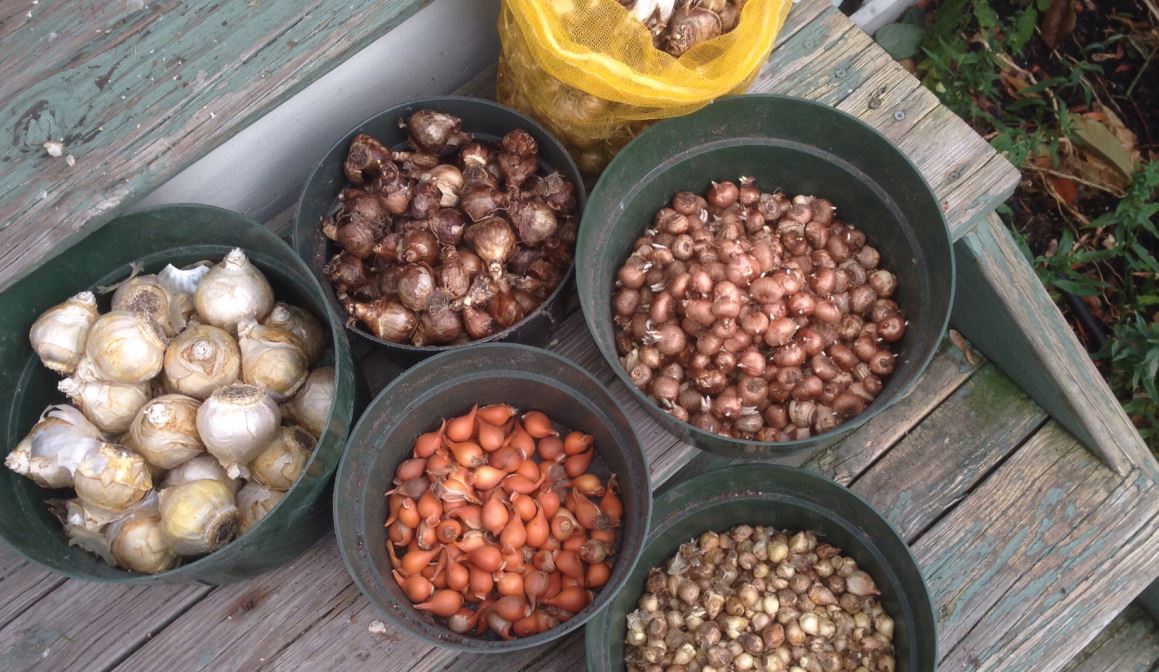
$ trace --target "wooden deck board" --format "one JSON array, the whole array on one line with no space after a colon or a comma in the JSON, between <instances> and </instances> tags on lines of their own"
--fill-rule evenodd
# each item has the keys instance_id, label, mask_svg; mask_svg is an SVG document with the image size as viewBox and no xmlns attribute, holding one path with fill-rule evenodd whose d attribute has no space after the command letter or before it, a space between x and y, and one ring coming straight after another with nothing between
<instances>
[{"instance_id":1,"label":"wooden deck board","mask_svg":"<svg viewBox=\"0 0 1159 672\"><path fill-rule=\"evenodd\" d=\"M62 670L106 670L112 667L156 632L160 631L176 616L203 597L210 589L205 586L126 586L69 580L47 594L0 629L0 669L54 672Z\"/></svg>"},{"instance_id":2,"label":"wooden deck board","mask_svg":"<svg viewBox=\"0 0 1159 672\"><path fill-rule=\"evenodd\" d=\"M1062 672L1149 672L1159 666L1159 628L1149 613L1137 604L1127 608L1107 626L1099 636L1063 668Z\"/></svg>"},{"instance_id":3,"label":"wooden deck board","mask_svg":"<svg viewBox=\"0 0 1159 672\"><path fill-rule=\"evenodd\" d=\"M993 364L988 364L953 393L855 482L851 489L865 497L910 542L969 493L983 476L1015 450L1048 416L1019 390L1015 384Z\"/></svg>"},{"instance_id":4,"label":"wooden deck board","mask_svg":"<svg viewBox=\"0 0 1159 672\"><path fill-rule=\"evenodd\" d=\"M1152 515L1150 511L1159 501L1141 498L1155 484L1133 477L1125 480L1102 465L1056 423L1051 421L985 480L971 495L916 542L913 549L927 576L941 629L941 652L948 669L967 669L983 660L990 669L1026 669L1028 657L1015 664L1012 653L1030 642L1043 642L1069 637L1081 647L1089 637L1075 637L1076 631L1054 626L1056 614L1077 605L1052 599L1040 605L1035 598L1015 592L1023 581L1032 581L1040 593L1075 590L1089 582L1119 591L1124 604L1148 584L1156 570L1148 569L1128 578L1116 571L1092 578L1090 570L1080 564L1056 563L1077 552L1086 563L1092 541L1098 540L1103 565L1117 567L1135 552L1125 546ZM1124 530L1104 519L1107 515L1132 518L1128 528ZM1097 612L1117 597L1086 605ZM1130 500L1138 513L1126 517L1122 507ZM1067 542L1071 534L1081 537L1079 545ZM1051 661L1050 650L1040 650L1044 661ZM1123 492L1137 489L1131 500ZM1130 584L1114 587L1119 580ZM1108 621L1118 610L1104 616Z\"/></svg>"},{"instance_id":5,"label":"wooden deck board","mask_svg":"<svg viewBox=\"0 0 1159 672\"><path fill-rule=\"evenodd\" d=\"M7 3L22 10L4 20L5 58L0 59L0 134L9 140L0 151L0 289L8 285L53 248L100 223L232 135L417 10L421 0L306 0L302 2L219 2L211 0L113 2L86 0L78 2ZM76 167L46 154L42 142L63 139L65 152L76 157Z\"/></svg>"},{"instance_id":6,"label":"wooden deck board","mask_svg":"<svg viewBox=\"0 0 1159 672\"><path fill-rule=\"evenodd\" d=\"M50 592L66 582L66 578L47 572L42 568L22 558L14 551L4 546L0 546L0 592L6 599L0 601L0 629L17 617Z\"/></svg>"}]
</instances>

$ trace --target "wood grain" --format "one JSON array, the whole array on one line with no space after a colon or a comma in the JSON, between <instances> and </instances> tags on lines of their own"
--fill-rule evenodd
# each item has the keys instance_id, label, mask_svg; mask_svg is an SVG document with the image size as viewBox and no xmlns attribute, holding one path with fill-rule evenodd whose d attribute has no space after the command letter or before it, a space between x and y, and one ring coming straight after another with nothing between
<instances>
[{"instance_id":1,"label":"wood grain","mask_svg":"<svg viewBox=\"0 0 1159 672\"><path fill-rule=\"evenodd\" d=\"M6 3L23 8L4 20L4 58L0 58L0 135L9 140L0 149L0 290L61 243L70 242L199 157L418 9L421 0L305 0L301 2L222 2L218 0L106 1L44 0L36 4ZM49 139L62 141L77 165L47 155L41 145Z\"/></svg>"},{"instance_id":2,"label":"wood grain","mask_svg":"<svg viewBox=\"0 0 1159 672\"><path fill-rule=\"evenodd\" d=\"M866 472L852 484L851 489L865 497L910 542L965 497L990 470L1009 456L1046 418L1046 414L1023 394L1012 381L993 364L987 364L951 395Z\"/></svg>"},{"instance_id":3,"label":"wood grain","mask_svg":"<svg viewBox=\"0 0 1159 672\"><path fill-rule=\"evenodd\" d=\"M66 578L48 572L24 559L8 547L0 545L0 593L4 598L0 603L0 629L17 617L53 590L65 583Z\"/></svg>"},{"instance_id":4,"label":"wood grain","mask_svg":"<svg viewBox=\"0 0 1159 672\"><path fill-rule=\"evenodd\" d=\"M989 476L961 503L914 543L914 552L922 567L934 601L941 632L940 649L949 669L974 669L984 657L994 669L1038 669L1033 657L1022 657L1020 665L1010 665L1009 654L1029 641L1068 637L1083 644L1096 633L1092 626L1085 636L1056 626L1055 616L1071 608L1110 609L1119 598L1108 596L1097 604L1063 602L1048 597L1094 582L1125 596L1107 621L1152 579L1152 570L1126 575L1117 571L1091 578L1091 570L1084 566L1093 543L1101 553L1101 562L1120 566L1135 550L1125 546L1152 515L1151 510L1159 501L1143 492L1155 485L1140 486L1137 475L1125 480L1103 466L1055 422L1048 423ZM1023 580L1032 582L1047 602L1040 604L1030 592L1018 592ZM1133 522L1114 524L1102 519L1107 511ZM1054 655L1044 650L1039 653L1049 659Z\"/></svg>"},{"instance_id":5,"label":"wood grain","mask_svg":"<svg viewBox=\"0 0 1159 672\"><path fill-rule=\"evenodd\" d=\"M1154 478L1159 478L1159 466L1070 328L1014 242L1004 224L996 215L990 215L955 246L959 281L951 321L997 364L1005 369L1042 406L1118 473L1125 474L1135 467Z\"/></svg>"},{"instance_id":6,"label":"wood grain","mask_svg":"<svg viewBox=\"0 0 1159 672\"><path fill-rule=\"evenodd\" d=\"M0 629L0 669L53 672L66 669L85 670L108 669L204 596L211 588L204 586L126 586L69 580L46 595Z\"/></svg>"},{"instance_id":7,"label":"wood grain","mask_svg":"<svg viewBox=\"0 0 1159 672\"><path fill-rule=\"evenodd\" d=\"M1159 628L1152 617L1140 606L1134 604L1129 606L1118 616L1085 648L1063 668L1061 672L1149 672L1159 665Z\"/></svg>"},{"instance_id":8,"label":"wood grain","mask_svg":"<svg viewBox=\"0 0 1159 672\"><path fill-rule=\"evenodd\" d=\"M978 669L1050 669L1060 666L1078 653L1090 638L1078 628L1103 629L1159 572L1153 561L1159 549L1159 486L1137 471L1113 487L1101 505L1089 511L1079 526L1054 528L1060 521L1051 516L1034 521L1044 542L1053 548L1033 570L1022 574L1007 588L1002 604L990 609L972 628L967 636L942 658L946 669L956 669L983 660ZM1058 576L1077 577L1077 581L1061 583ZM1080 451L1084 460L1094 459L1087 451ZM1082 504L1074 504L1082 515Z\"/></svg>"}]
</instances>

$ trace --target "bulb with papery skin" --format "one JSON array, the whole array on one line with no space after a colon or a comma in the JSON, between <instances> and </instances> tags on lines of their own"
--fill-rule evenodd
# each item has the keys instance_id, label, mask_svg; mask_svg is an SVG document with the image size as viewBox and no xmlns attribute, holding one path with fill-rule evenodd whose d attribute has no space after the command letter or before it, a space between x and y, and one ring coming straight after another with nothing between
<instances>
[{"instance_id":1,"label":"bulb with papery skin","mask_svg":"<svg viewBox=\"0 0 1159 672\"><path fill-rule=\"evenodd\" d=\"M89 332L86 344L86 354L102 379L118 383L142 383L150 380L162 370L167 342L162 329L153 318L146 313L136 313L125 311L112 311L99 317Z\"/></svg>"},{"instance_id":2,"label":"bulb with papery skin","mask_svg":"<svg viewBox=\"0 0 1159 672\"><path fill-rule=\"evenodd\" d=\"M270 313L274 304L273 290L262 272L254 266L240 248L234 248L222 262L212 267L198 283L194 295L194 303L198 316L206 323L222 328L231 333L236 333L238 323L244 319L262 320Z\"/></svg>"},{"instance_id":3,"label":"bulb with papery skin","mask_svg":"<svg viewBox=\"0 0 1159 672\"><path fill-rule=\"evenodd\" d=\"M73 487L75 470L85 459L99 450L103 442L101 431L94 425L77 409L68 405L56 405L47 408L25 438L6 456L5 466L19 474L28 477L43 488L58 488Z\"/></svg>"},{"instance_id":4,"label":"bulb with papery skin","mask_svg":"<svg viewBox=\"0 0 1159 672\"><path fill-rule=\"evenodd\" d=\"M308 374L308 359L297 338L289 332L279 328L263 326L252 320L246 319L238 324L239 344L241 352L241 378L247 383L261 386L270 392L277 401L282 401L293 395L304 383Z\"/></svg>"},{"instance_id":5,"label":"bulb with papery skin","mask_svg":"<svg viewBox=\"0 0 1159 672\"><path fill-rule=\"evenodd\" d=\"M78 294L46 311L37 318L30 330L29 337L33 349L46 367L58 373L71 374L84 354L89 331L99 316L94 295L86 291Z\"/></svg>"},{"instance_id":6,"label":"bulb with papery skin","mask_svg":"<svg viewBox=\"0 0 1159 672\"><path fill-rule=\"evenodd\" d=\"M281 416L280 409L265 389L254 385L236 384L215 391L198 409L197 424L198 433L210 454L214 455L232 478L249 476L247 464L269 445L279 427Z\"/></svg>"},{"instance_id":7,"label":"bulb with papery skin","mask_svg":"<svg viewBox=\"0 0 1159 672\"><path fill-rule=\"evenodd\" d=\"M232 490L226 484L213 480L199 480L164 489L159 494L159 507L162 530L171 547L181 555L198 555L214 551L232 540L240 529L240 518Z\"/></svg>"}]
</instances>

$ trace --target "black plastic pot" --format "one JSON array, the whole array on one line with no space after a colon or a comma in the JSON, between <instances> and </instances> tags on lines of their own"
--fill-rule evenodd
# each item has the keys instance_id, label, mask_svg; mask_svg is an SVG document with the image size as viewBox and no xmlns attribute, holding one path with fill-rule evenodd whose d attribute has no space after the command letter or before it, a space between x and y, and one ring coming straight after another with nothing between
<instances>
[{"instance_id":1,"label":"black plastic pot","mask_svg":"<svg viewBox=\"0 0 1159 672\"><path fill-rule=\"evenodd\" d=\"M686 542L709 530L722 531L741 524L792 530L811 530L826 543L834 544L872 576L882 593L881 606L895 619L895 656L899 672L934 672L937 661L937 629L930 597L914 557L896 531L868 504L854 493L821 476L777 465L739 465L708 472L671 487L657 497L649 540L633 572L611 603L587 625L584 639L589 672L623 672L627 614L635 609L651 567L663 565Z\"/></svg>"},{"instance_id":2,"label":"black plastic pot","mask_svg":"<svg viewBox=\"0 0 1159 672\"><path fill-rule=\"evenodd\" d=\"M678 437L705 450L734 457L759 457L799 461L858 427L909 392L934 355L947 326L954 290L954 259L951 240L938 202L915 166L889 140L855 118L827 106L795 98L770 95L750 95L723 99L689 116L670 119L651 127L624 149L603 174L589 198L577 244L577 284L585 318L596 343L613 370L663 426ZM611 307L615 273L631 252L633 243L673 194L685 189L702 194L712 180L735 179L741 176L755 177L765 190L822 195L836 203L840 216L864 231L882 254L882 265L897 274L898 286L894 298L906 313L910 328L900 343L896 369L879 396L861 414L833 430L807 439L772 443L727 438L700 430L667 414L630 382L616 352Z\"/></svg>"},{"instance_id":3,"label":"black plastic pot","mask_svg":"<svg viewBox=\"0 0 1159 672\"><path fill-rule=\"evenodd\" d=\"M268 278L278 298L308 309L329 328L336 378L336 391L330 419L303 475L282 501L253 529L216 552L157 575L137 574L108 566L95 555L68 545L60 523L50 514L44 500L65 495L65 491L49 491L6 469L0 469L0 534L6 543L29 559L74 578L122 583L193 582L220 584L249 578L290 561L328 529L329 500L324 495L339 461L353 419L356 389L354 366L342 323L327 305L323 291L293 250L266 228L234 212L204 205L163 206L118 217L40 266L0 296L0 373L15 392L0 409L0 429L5 454L23 438L47 405L67 401L55 388L60 378L42 365L28 344L28 328L43 311L79 292L122 280L130 275L130 262L142 262L145 273L158 273L168 262L179 266L202 260L220 261L234 247L240 247ZM100 309L108 310L106 294Z\"/></svg>"},{"instance_id":4,"label":"black plastic pot","mask_svg":"<svg viewBox=\"0 0 1159 672\"><path fill-rule=\"evenodd\" d=\"M353 431L335 481L334 523L340 550L347 567L366 599L388 620L432 645L475 653L502 653L544 644L578 628L611 599L633 569L647 533L651 508L651 489L646 460L630 424L613 399L595 378L568 360L537 348L513 344L486 344L444 353L414 366L374 398ZM587 608L557 628L531 637L509 641L474 638L453 633L426 614L414 609L392 577L386 545L387 498L382 494L391 488L396 465L409 457L415 436L438 428L441 419L463 414L476 404L507 402L522 410L538 409L566 427L594 435L598 461L617 476L625 509L611 578Z\"/></svg>"},{"instance_id":5,"label":"black plastic pot","mask_svg":"<svg viewBox=\"0 0 1159 672\"><path fill-rule=\"evenodd\" d=\"M337 314L345 314L336 298L334 290L322 269L337 250L336 245L321 234L320 224L323 218L337 211L337 197L346 184L342 166L352 139L359 133L367 133L389 147L410 147L405 132L397 122L419 109L433 109L454 115L463 120L463 129L481 140L494 142L513 129L523 128L538 141L543 170L557 170L570 179L577 188L576 218L582 213L586 198L582 176L568 153L552 135L536 122L516 111L488 100L449 96L421 99L390 108L362 122L331 148L314 169L307 181L299 202L292 235L294 248L326 290L327 299ZM565 318L565 300L574 280L574 263L560 284L536 310L513 326L472 343L497 342L515 342L533 345L546 345L553 325ZM391 342L378 338L356 323L347 327L354 333L385 348L401 363L412 363L438 353L462 347L453 345L425 346Z\"/></svg>"}]
</instances>

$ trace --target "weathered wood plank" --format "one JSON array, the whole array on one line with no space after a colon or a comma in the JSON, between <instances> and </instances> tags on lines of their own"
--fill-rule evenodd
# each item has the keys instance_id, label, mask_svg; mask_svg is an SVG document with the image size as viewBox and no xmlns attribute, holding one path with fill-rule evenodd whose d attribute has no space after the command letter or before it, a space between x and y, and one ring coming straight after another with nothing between
<instances>
[{"instance_id":1,"label":"weathered wood plank","mask_svg":"<svg viewBox=\"0 0 1159 672\"><path fill-rule=\"evenodd\" d=\"M1023 394L1012 381L993 364L988 364L958 389L857 480L850 487L866 498L910 542L932 523L966 497L983 476L1015 450L1046 418L1046 414Z\"/></svg>"},{"instance_id":2,"label":"weathered wood plank","mask_svg":"<svg viewBox=\"0 0 1159 672\"><path fill-rule=\"evenodd\" d=\"M220 587L126 658L116 669L123 672L155 670L160 655L168 661L167 669L175 670L256 670L290 641L308 629L327 613L348 607L362 598L344 569L333 535L327 535L293 563L243 584Z\"/></svg>"},{"instance_id":3,"label":"weathered wood plank","mask_svg":"<svg viewBox=\"0 0 1159 672\"><path fill-rule=\"evenodd\" d=\"M1154 478L1159 478L1159 467L1096 368L1017 247L1002 221L991 214L955 246L959 282L951 321L1026 390L1042 406L1122 476L1135 467Z\"/></svg>"},{"instance_id":4,"label":"weathered wood plank","mask_svg":"<svg viewBox=\"0 0 1159 672\"><path fill-rule=\"evenodd\" d=\"M0 60L0 134L13 140L0 149L4 178L0 185L0 288L5 287L53 248L111 217L112 213L202 155L421 7L420 0L223 3L211 0L145 2L45 2L23 4L20 13L5 20L4 51L10 56ZM41 143L61 139L77 166L47 156Z\"/></svg>"},{"instance_id":5,"label":"weathered wood plank","mask_svg":"<svg viewBox=\"0 0 1159 672\"><path fill-rule=\"evenodd\" d=\"M960 643L947 650L942 659L946 669L958 669L982 660L978 669L1053 669L1062 665L1081 650L1094 633L1083 629L1102 630L1159 572L1153 561L1159 549L1159 487L1150 478L1137 471L1110 490L1109 496L1072 530L1051 516L1034 521L1044 542L1054 547L1032 570L1021 575L1007 589L1000 604L991 607ZM1059 581L1060 576L1075 577L1077 581ZM1094 460L1090 454L1082 450L1083 459Z\"/></svg>"},{"instance_id":6,"label":"weathered wood plank","mask_svg":"<svg viewBox=\"0 0 1159 672\"><path fill-rule=\"evenodd\" d=\"M1159 665L1159 628L1148 612L1136 604L1132 604L1118 616L1078 655L1063 668L1061 672L1149 672Z\"/></svg>"},{"instance_id":7,"label":"weathered wood plank","mask_svg":"<svg viewBox=\"0 0 1159 672\"><path fill-rule=\"evenodd\" d=\"M0 629L0 669L53 672L61 670L107 670L208 593L208 586L126 586L69 580L45 596Z\"/></svg>"},{"instance_id":8,"label":"weathered wood plank","mask_svg":"<svg viewBox=\"0 0 1159 672\"><path fill-rule=\"evenodd\" d=\"M1120 544L1126 540L1097 525L1087 525L1087 519L1114 496L1124 479L1102 466L1056 423L1052 422L1040 430L960 504L914 543L914 552L921 565L935 603L941 632L940 649L946 658L984 620L1000 614L994 636L1029 637L1025 627L1018 633L1009 632L1015 622L1024 617L1037 623L1037 629L1047 629L1060 605L1030 610L1026 598L1011 596L1011 590L1025 575L1069 589L1088 580L1088 572L1067 565L1056 573L1048 557L1069 555L1073 549L1062 542L1074 531L1102 543L1102 561L1116 567L1124 552ZM1134 503L1147 518L1151 503L1137 498ZM1133 596L1150 580L1149 576L1131 577L1140 583ZM958 666L944 669L962 669L969 667L964 660L957 660Z\"/></svg>"},{"instance_id":9,"label":"weathered wood plank","mask_svg":"<svg viewBox=\"0 0 1159 672\"><path fill-rule=\"evenodd\" d=\"M16 552L4 546L0 546L0 593L6 597L0 601L0 629L17 617L27 609L66 581L64 577L51 573L19 556Z\"/></svg>"}]
</instances>

